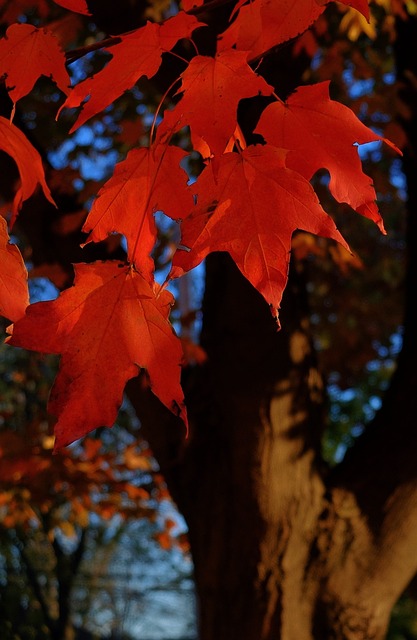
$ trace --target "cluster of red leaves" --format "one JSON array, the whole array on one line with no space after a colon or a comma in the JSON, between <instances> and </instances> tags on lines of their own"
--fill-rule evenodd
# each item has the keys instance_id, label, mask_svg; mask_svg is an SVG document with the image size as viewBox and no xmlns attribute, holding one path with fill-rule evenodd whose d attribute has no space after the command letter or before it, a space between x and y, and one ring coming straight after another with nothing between
<instances>
[{"instance_id":1,"label":"cluster of red leaves","mask_svg":"<svg viewBox=\"0 0 417 640\"><path fill-rule=\"evenodd\" d=\"M58 456L50 457L51 437L34 437L32 423L30 433L20 434L7 431L0 434L0 481L2 489L0 493L0 523L6 527L20 527L24 530L44 526L43 518L47 516L48 535L53 536L57 527L67 536L75 535L75 530L89 527L91 514L95 513L103 519L110 519L116 515L123 518L154 517L154 500L164 498L164 482L154 471L152 459L147 451L133 445L126 446L120 453L116 450L106 450L99 439L84 438L81 451L74 452L71 448L61 450ZM150 474L152 489L137 485L137 470Z\"/></svg>"},{"instance_id":2,"label":"cluster of red leaves","mask_svg":"<svg viewBox=\"0 0 417 640\"><path fill-rule=\"evenodd\" d=\"M152 453L146 442L133 436L129 414L123 411L119 414L116 427L102 438L88 436L74 446L60 449L55 456L51 456L54 439L48 425L45 400L49 392L49 382L57 360L34 353L13 351L4 344L0 350L0 496L0 527L16 529L25 537L41 531L52 543L58 533L75 540L82 530L98 527L115 518L118 524L140 518L147 518L156 530L155 537L164 548L179 547L186 550L187 540L167 522L161 522L158 505L171 499Z\"/></svg>"},{"instance_id":3,"label":"cluster of red leaves","mask_svg":"<svg viewBox=\"0 0 417 640\"><path fill-rule=\"evenodd\" d=\"M182 350L168 320L173 296L154 282L152 253L157 237L154 214L158 209L181 225L181 243L175 253L169 278L177 278L200 263L212 251L228 251L243 274L262 294L276 318L287 279L292 233L298 229L332 239L349 248L328 214L324 211L309 181L319 168L330 173L330 189L334 197L376 223L384 233L371 180L362 171L357 145L384 139L363 125L348 108L330 99L328 82L300 88L284 103L275 96L273 89L250 65L268 50L306 31L325 9L326 0L254 0L248 4L240 0L234 8L231 24L219 37L215 56L194 55L180 78L176 107L166 111L148 148L132 149L99 192L82 229L89 234L87 242L97 242L116 232L124 234L127 241L127 264L109 262L77 265L74 285L55 300L27 306L24 266L17 249L9 244L6 227L2 227L1 266L0 311L15 323L8 343L42 352L61 354L61 366L50 399L50 412L57 416L56 447L62 447L98 426L113 425L126 381L146 369L152 390L172 412L187 420L180 380ZM204 25L186 11L197 3L186 2L179 13L159 24L152 23L120 37L108 51L112 57L104 69L69 89L64 56L50 32L27 25L11 25L0 45L0 69L15 102L28 93L39 75L48 75L67 96L58 113L67 108L82 108L71 132L103 110L142 77L152 78L159 70L163 55ZM15 159L21 174L21 186L16 195L10 229L21 205L39 184L50 200L38 155L12 123L0 119L1 137L0 147ZM276 99L263 111L256 128L265 144L247 146L236 121L239 101L261 95ZM172 136L188 126L193 148L205 158L205 168L191 187L180 163L187 153L171 143ZM84 0L61 0L57 3L74 12L88 13ZM368 0L342 0L369 19ZM25 63L25 74L18 73ZM110 361L112 376L107 370Z\"/></svg>"}]
</instances>

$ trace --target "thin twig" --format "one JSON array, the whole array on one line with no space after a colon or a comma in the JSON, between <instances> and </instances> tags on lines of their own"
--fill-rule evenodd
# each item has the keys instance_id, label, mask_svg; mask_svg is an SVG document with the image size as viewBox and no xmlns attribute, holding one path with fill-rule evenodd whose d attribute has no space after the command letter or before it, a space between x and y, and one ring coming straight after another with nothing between
<instances>
[{"instance_id":1,"label":"thin twig","mask_svg":"<svg viewBox=\"0 0 417 640\"><path fill-rule=\"evenodd\" d=\"M69 64L89 53L103 48L108 48L120 43L123 37L130 34L136 30L132 30L116 36L111 36L98 42L66 52L65 54L67 63ZM188 14L197 16L227 4L235 0L212 0L204 4L184 12Z\"/></svg>"},{"instance_id":2,"label":"thin twig","mask_svg":"<svg viewBox=\"0 0 417 640\"><path fill-rule=\"evenodd\" d=\"M122 38L119 36L113 36L95 43L66 52L65 56L68 64L73 62L87 54L93 51L98 50L104 48L108 48L122 42Z\"/></svg>"}]
</instances>

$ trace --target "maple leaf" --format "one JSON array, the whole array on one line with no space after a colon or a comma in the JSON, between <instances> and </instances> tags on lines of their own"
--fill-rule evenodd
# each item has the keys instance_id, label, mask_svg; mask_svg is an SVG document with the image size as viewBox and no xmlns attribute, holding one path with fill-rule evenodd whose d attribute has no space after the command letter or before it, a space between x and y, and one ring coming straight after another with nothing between
<instances>
[{"instance_id":1,"label":"maple leaf","mask_svg":"<svg viewBox=\"0 0 417 640\"><path fill-rule=\"evenodd\" d=\"M109 105L127 90L133 87L140 77L145 76L149 78L153 77L158 71L162 61L162 54L171 50L180 39L189 38L195 29L205 25L197 21L196 17L180 12L162 24L148 22L145 26L140 28L125 36L120 36L121 42L113 46L110 52L113 56L104 69L91 78L87 78L72 89L67 99L60 109L58 115L62 109L82 106L82 110L70 132L74 131L92 117Z\"/></svg>"},{"instance_id":2,"label":"maple leaf","mask_svg":"<svg viewBox=\"0 0 417 640\"><path fill-rule=\"evenodd\" d=\"M370 18L369 0L338 0L339 3L351 7L355 9L363 15L368 22ZM329 4L329 0L325 0L325 4ZM316 1L320 2L320 0Z\"/></svg>"},{"instance_id":3,"label":"maple leaf","mask_svg":"<svg viewBox=\"0 0 417 640\"><path fill-rule=\"evenodd\" d=\"M181 5L183 10L185 11L189 11L204 4L204 0L182 0Z\"/></svg>"},{"instance_id":4,"label":"maple leaf","mask_svg":"<svg viewBox=\"0 0 417 640\"><path fill-rule=\"evenodd\" d=\"M254 0L247 5L241 6L243 2L238 3L233 12L239 11L238 15L229 27L219 37L219 50L229 49L234 46L239 50L250 52L250 59L255 58L272 48L304 32L314 23L324 10L325 6L320 6L316 0L269 0Z\"/></svg>"},{"instance_id":5,"label":"maple leaf","mask_svg":"<svg viewBox=\"0 0 417 640\"><path fill-rule=\"evenodd\" d=\"M24 316L26 307L29 303L29 298L27 280L27 271L21 254L17 246L10 243L5 219L0 216L0 315L14 322Z\"/></svg>"},{"instance_id":6,"label":"maple leaf","mask_svg":"<svg viewBox=\"0 0 417 640\"><path fill-rule=\"evenodd\" d=\"M21 98L29 93L40 76L50 77L57 85L63 93L68 94L70 83L70 79L65 66L65 56L59 46L57 38L49 31L43 28L37 28L28 24L13 24L7 30L4 38L0 39L0 75L6 77L6 87L14 104Z\"/></svg>"},{"instance_id":7,"label":"maple leaf","mask_svg":"<svg viewBox=\"0 0 417 640\"><path fill-rule=\"evenodd\" d=\"M74 286L66 290L55 301L41 302L29 306L24 317L13 326L12 336L7 339L10 344L46 353L61 354L60 369L52 389L48 410L59 419L55 426L56 448L60 448L83 436L96 427L113 425L122 400L125 383L143 368L147 370L152 391L167 407L187 424L187 419L180 382L181 345L168 320L172 297L166 290L157 296L147 281L130 267L114 261L77 265Z\"/></svg>"},{"instance_id":8,"label":"maple leaf","mask_svg":"<svg viewBox=\"0 0 417 640\"><path fill-rule=\"evenodd\" d=\"M154 266L150 255L155 243L157 233L153 215L158 209L173 219L184 218L193 206L193 196L187 184L188 174L178 165L188 153L178 147L157 145L157 147L134 149L129 152L125 160L117 164L113 175L100 190L83 227L83 231L91 232L86 242L104 240L108 235L116 231L125 235L128 247L128 259L148 280L152 279Z\"/></svg>"},{"instance_id":9,"label":"maple leaf","mask_svg":"<svg viewBox=\"0 0 417 640\"><path fill-rule=\"evenodd\" d=\"M261 115L255 132L260 134L272 145L290 150L287 156L287 166L297 171L309 180L321 168L327 169L330 174L329 189L337 201L347 203L360 214L373 220L385 234L383 222L375 202L376 194L370 177L363 173L357 145L377 141L383 141L393 148L396 152L401 153L391 142L375 133L363 124L348 107L329 98L329 81L316 84L299 88L290 97L285 104L278 102L268 105Z\"/></svg>"},{"instance_id":10,"label":"maple leaf","mask_svg":"<svg viewBox=\"0 0 417 640\"><path fill-rule=\"evenodd\" d=\"M254 0L245 5L246 0L242 0L236 4L232 13L232 17L238 12L237 16L230 26L219 37L218 51L235 47L239 50L250 52L250 59L257 58L270 49L303 33L312 25L323 12L329 0L277 0ZM342 0L342 3L354 7L369 20L369 9L368 0Z\"/></svg>"},{"instance_id":11,"label":"maple leaf","mask_svg":"<svg viewBox=\"0 0 417 640\"><path fill-rule=\"evenodd\" d=\"M203 161L214 158L210 148L203 138L201 138L194 133L191 137L193 149L199 153L202 157ZM229 152L233 150L236 144L238 144L240 149L246 148L246 141L244 137L243 133L238 123L234 132L228 142L224 152L225 153Z\"/></svg>"},{"instance_id":12,"label":"maple leaf","mask_svg":"<svg viewBox=\"0 0 417 640\"><path fill-rule=\"evenodd\" d=\"M13 204L13 213L9 228L12 228L18 212L22 205L23 201L27 200L34 192L39 183L46 198L53 204L55 204L45 180L44 172L41 158L39 154L19 129L8 120L0 116L0 148L13 158L18 168L22 185L17 189Z\"/></svg>"},{"instance_id":13,"label":"maple leaf","mask_svg":"<svg viewBox=\"0 0 417 640\"><path fill-rule=\"evenodd\" d=\"M86 0L54 0L55 3L71 11L85 15L91 15L87 5Z\"/></svg>"},{"instance_id":14,"label":"maple leaf","mask_svg":"<svg viewBox=\"0 0 417 640\"><path fill-rule=\"evenodd\" d=\"M165 140L167 131L171 134L189 124L192 133L205 141L215 156L222 153L236 128L237 107L240 100L258 95L271 95L274 89L261 77L256 74L247 63L247 52L229 50L220 52L216 57L196 56L191 60L186 70L181 74L182 84L177 93L184 92L182 97L172 111L166 112L166 116L158 127L157 140Z\"/></svg>"},{"instance_id":15,"label":"maple leaf","mask_svg":"<svg viewBox=\"0 0 417 640\"><path fill-rule=\"evenodd\" d=\"M179 249L174 255L170 278L179 277L197 265L212 251L228 251L243 274L258 290L271 306L273 314L276 318L283 292L287 282L292 234L297 228L336 240L348 249L347 245L331 218L323 210L311 185L304 177L285 166L285 151L268 145L248 146L241 154L233 153L226 154L220 157L218 171L215 178L211 166L207 167L193 186L197 197L197 204L194 211L182 222L182 243L188 250Z\"/></svg>"}]
</instances>

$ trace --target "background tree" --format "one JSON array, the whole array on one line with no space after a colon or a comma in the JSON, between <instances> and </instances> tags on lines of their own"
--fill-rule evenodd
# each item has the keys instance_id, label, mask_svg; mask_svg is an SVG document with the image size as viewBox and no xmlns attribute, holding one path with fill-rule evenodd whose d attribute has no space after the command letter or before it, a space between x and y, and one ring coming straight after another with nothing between
<instances>
[{"instance_id":1,"label":"background tree","mask_svg":"<svg viewBox=\"0 0 417 640\"><path fill-rule=\"evenodd\" d=\"M183 379L190 419L190 437L185 438L183 421L164 408L150 391L144 375L126 387L172 494L187 520L199 602L201 639L384 638L393 605L415 575L416 519L414 464L414 396L413 277L412 224L407 230L407 261L404 267L403 221L396 191L404 192L395 152L377 152L375 182L389 240L378 238L367 220L352 219L345 206L332 202L331 209L353 248L358 232L363 270L327 241L314 241L302 234L294 235L294 257L280 315L282 330L278 333L266 304L224 253L207 256L201 342L207 357L203 365L185 369ZM42 79L27 97L19 97L15 116L42 154L46 167L48 185L54 184L58 213L42 194L23 205L14 233L25 237L36 274L50 275L62 289L72 281L68 263L111 257L125 260L124 246L118 235L80 249L80 225L97 187L85 178L94 176L81 155L84 150L103 158L103 165L124 156L130 144L146 143L153 134L153 115L194 52L189 40L180 41L152 78L142 78L102 113L92 114L101 98L94 98L93 85L73 90L65 105L77 108L90 92L92 97L81 117L94 117L67 141L67 131L75 116L63 110L59 120L63 127L52 126L48 104L62 105L61 96L52 84ZM366 14L367 3L354 2L355 10L332 2L323 13L316 3L304 3L299 15L311 17L277 48L266 25L255 44L247 42L252 66L284 101L298 85L317 79L331 79L332 96L350 102L360 116L382 132L391 123L393 105L403 128L390 129L389 134L404 151L405 176L414 176L414 59L409 55L415 32L414 3L373 3L371 23L358 17L357 8ZM32 24L48 23L66 42L67 60L73 63L74 84L106 63L100 50L105 44L109 51L125 40L115 37L96 46L95 41L143 26L147 17L160 22L166 7L158 5L88 3L91 18L84 16L85 3L61 2L84 13L70 16L51 3L23 3ZM337 449L337 464L329 465L323 457L323 435L328 424L324 381L330 379L330 391L352 397L365 367L375 371L373 384L354 426L341 431L350 438L362 431L345 455ZM259 80L256 91L241 97L238 111L240 130L235 132L235 148L261 141L266 131L263 108L272 100ZM233 5L217 2L186 10L209 26L192 34L199 53L213 55L216 37L226 29ZM244 5L223 41L245 40L248 10ZM161 238L156 257L164 260L177 238L170 228ZM180 146L187 143L167 115L156 136L176 134ZM386 378L402 339L403 347L389 385ZM201 171L201 156L193 154L190 175ZM316 187L324 203L326 179L315 177ZM6 169L5 202L15 194ZM197 125L193 148L205 152ZM65 159L79 175L57 166L65 151ZM3 21L13 20L8 3L3 3ZM372 207L359 212L380 223ZM384 307L383 320L374 321L378 304ZM408 210L414 210L412 185L408 192ZM252 3L253 11L267 11L262 3ZM137 123L132 141L129 117ZM284 2L271 15L282 16ZM376 152L371 150L364 161L373 161ZM214 171L219 150L214 142ZM395 72L400 80L400 93L394 83ZM299 38L294 38L308 26L312 28ZM115 155L99 153L111 147ZM63 92L66 83L55 78ZM104 71L112 79L110 64ZM385 262L373 260L383 253ZM385 391L378 413L380 392Z\"/></svg>"},{"instance_id":2,"label":"background tree","mask_svg":"<svg viewBox=\"0 0 417 640\"><path fill-rule=\"evenodd\" d=\"M1 547L0 584L1 634L3 638L22 638L56 639L73 638L74 619L86 619L102 605L103 589L94 584L114 555L117 545L125 538L129 523L142 519L148 520L147 535L153 535L163 549L185 548L186 539L173 533L176 523L167 515L163 518L161 510L168 497L166 486L147 445L137 438L132 419L126 407L120 411L114 430L86 439L52 457L53 439L49 432L46 411L46 398L57 367L55 357L44 358L34 353L10 350L4 344L1 349L2 361L0 368L0 415L3 422L0 428L0 543ZM113 592L120 581L121 569L117 577L108 576L110 599L115 600ZM127 577L129 572L125 566L124 572Z\"/></svg>"}]
</instances>

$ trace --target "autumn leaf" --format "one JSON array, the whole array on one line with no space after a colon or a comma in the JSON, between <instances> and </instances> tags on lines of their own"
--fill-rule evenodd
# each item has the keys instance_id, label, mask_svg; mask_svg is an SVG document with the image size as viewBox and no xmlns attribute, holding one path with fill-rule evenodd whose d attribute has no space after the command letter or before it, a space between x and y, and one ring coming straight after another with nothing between
<instances>
[{"instance_id":1,"label":"autumn leaf","mask_svg":"<svg viewBox=\"0 0 417 640\"><path fill-rule=\"evenodd\" d=\"M86 79L73 88L58 113L65 108L74 108L82 105L82 110L70 132L74 131L92 117L101 111L134 85L143 75L151 79L158 71L162 61L162 54L171 50L180 39L190 37L195 28L206 25L197 21L196 17L180 12L162 24L149 23L125 36L120 36L121 42L113 46L109 52L113 56L104 69L91 78Z\"/></svg>"},{"instance_id":2,"label":"autumn leaf","mask_svg":"<svg viewBox=\"0 0 417 640\"><path fill-rule=\"evenodd\" d=\"M87 5L86 0L54 0L55 3L71 11L82 14L87 15L91 15Z\"/></svg>"},{"instance_id":3,"label":"autumn leaf","mask_svg":"<svg viewBox=\"0 0 417 640\"><path fill-rule=\"evenodd\" d=\"M17 246L10 243L5 219L0 216L0 315L14 322L20 319L25 314L25 310L29 302L29 298L27 280L27 272L20 252Z\"/></svg>"},{"instance_id":4,"label":"autumn leaf","mask_svg":"<svg viewBox=\"0 0 417 640\"><path fill-rule=\"evenodd\" d=\"M317 84L298 88L285 104L278 102L268 105L262 114L255 131L263 136L267 142L275 146L290 150L287 156L287 166L300 173L309 180L320 169L327 169L330 174L329 189L337 201L347 203L360 214L373 220L384 234L384 225L375 202L376 194L370 177L363 173L357 145L382 140L399 153L402 154L391 142L377 134L363 124L348 107L329 98L329 81Z\"/></svg>"},{"instance_id":5,"label":"autumn leaf","mask_svg":"<svg viewBox=\"0 0 417 640\"><path fill-rule=\"evenodd\" d=\"M117 164L113 175L100 190L82 230L90 234L87 241L101 241L115 231L125 235L128 246L128 259L148 280L152 279L154 264L150 256L156 240L157 232L154 220L155 211L160 210L173 219L185 217L193 205L192 193L187 185L188 174L178 165L188 153L178 147L158 145L150 148L133 149L128 154L125 160Z\"/></svg>"},{"instance_id":6,"label":"autumn leaf","mask_svg":"<svg viewBox=\"0 0 417 640\"><path fill-rule=\"evenodd\" d=\"M181 76L182 84L178 92L184 94L175 108L167 113L166 117L158 127L157 140L165 140L167 130L170 134L186 125L190 125L191 133L204 140L214 155L220 155L225 149L236 128L237 108L240 100L258 95L271 95L274 89L254 72L247 63L247 52L229 50L222 52L214 58L206 56L195 56Z\"/></svg>"},{"instance_id":7,"label":"autumn leaf","mask_svg":"<svg viewBox=\"0 0 417 640\"><path fill-rule=\"evenodd\" d=\"M210 159L215 159L212 151L204 139L194 133L191 136L192 146L194 151L196 151L201 155L204 162ZM238 124L233 134L229 140L223 153L226 153L234 150L236 144L238 144L240 149L246 148L246 141L243 134L241 129Z\"/></svg>"},{"instance_id":8,"label":"autumn leaf","mask_svg":"<svg viewBox=\"0 0 417 640\"><path fill-rule=\"evenodd\" d=\"M179 277L197 265L212 251L228 251L245 277L254 285L267 301L276 317L287 280L292 234L297 228L339 241L345 248L349 248L332 220L322 208L312 187L305 178L285 166L285 151L269 146L248 146L241 154L229 153L221 157L216 178L210 166L205 169L194 186L197 199L195 210L183 221L181 245L189 249L179 249L174 256L170 278Z\"/></svg>"},{"instance_id":9,"label":"autumn leaf","mask_svg":"<svg viewBox=\"0 0 417 640\"><path fill-rule=\"evenodd\" d=\"M55 426L56 448L63 447L99 426L113 426L122 400L125 383L143 368L148 372L151 389L164 405L187 422L180 381L181 346L173 331L168 319L172 296L165 290L157 297L147 281L130 267L113 261L77 265L74 286L66 290L56 300L29 305L25 316L14 325L12 336L7 340L11 344L45 353L61 354L60 369L51 393L48 411L58 419Z\"/></svg>"},{"instance_id":10,"label":"autumn leaf","mask_svg":"<svg viewBox=\"0 0 417 640\"><path fill-rule=\"evenodd\" d=\"M0 116L0 149L4 151L13 158L18 168L21 180L21 184L18 188L13 203L13 215L10 224L10 228L12 228L17 215L22 205L23 201L27 200L34 192L37 186L40 185L46 198L53 204L55 204L45 180L44 172L41 157L22 132L8 120Z\"/></svg>"},{"instance_id":11,"label":"autumn leaf","mask_svg":"<svg viewBox=\"0 0 417 640\"><path fill-rule=\"evenodd\" d=\"M65 56L59 46L57 38L49 31L43 28L37 28L28 24L13 24L7 30L4 38L0 39L0 76L6 76L6 87L14 104L21 98L30 92L38 78L43 75L52 79L63 93L69 94L70 79L65 66Z\"/></svg>"},{"instance_id":12,"label":"autumn leaf","mask_svg":"<svg viewBox=\"0 0 417 640\"><path fill-rule=\"evenodd\" d=\"M246 4L244 0L236 4L232 17L238 12L238 14L231 24L219 37L218 51L235 47L239 50L250 52L249 58L254 59L271 49L305 32L317 19L323 12L329 0L277 0L254 0ZM369 19L369 9L368 0L342 0L342 3L354 7L364 15L367 20Z\"/></svg>"},{"instance_id":13,"label":"autumn leaf","mask_svg":"<svg viewBox=\"0 0 417 640\"><path fill-rule=\"evenodd\" d=\"M219 50L227 50L234 46L239 50L250 52L249 57L256 58L270 49L301 34L312 25L323 12L325 7L319 5L316 0L269 0L255 0L242 7L240 2L235 8L240 10L237 16L225 32L219 36Z\"/></svg>"},{"instance_id":14,"label":"autumn leaf","mask_svg":"<svg viewBox=\"0 0 417 640\"><path fill-rule=\"evenodd\" d=\"M369 21L370 17L369 0L338 0L339 3L355 9L364 16L365 19ZM327 4L330 2L327 0Z\"/></svg>"},{"instance_id":15,"label":"autumn leaf","mask_svg":"<svg viewBox=\"0 0 417 640\"><path fill-rule=\"evenodd\" d=\"M181 5L183 10L185 11L189 11L194 8L197 7L202 6L204 2L204 0L182 0Z\"/></svg>"}]
</instances>

